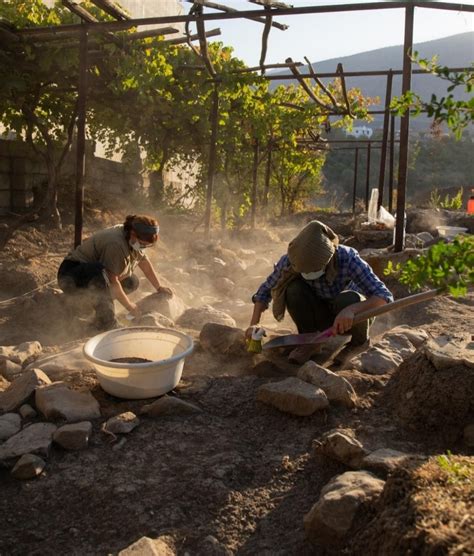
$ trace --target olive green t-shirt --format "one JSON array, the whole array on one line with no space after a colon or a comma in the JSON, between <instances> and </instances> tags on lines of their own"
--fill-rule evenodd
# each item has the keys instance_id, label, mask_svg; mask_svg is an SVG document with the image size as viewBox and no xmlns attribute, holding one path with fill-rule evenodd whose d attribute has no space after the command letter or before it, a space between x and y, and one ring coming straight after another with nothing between
<instances>
[{"instance_id":1,"label":"olive green t-shirt","mask_svg":"<svg viewBox=\"0 0 474 556\"><path fill-rule=\"evenodd\" d=\"M126 240L123 225L117 225L97 232L85 240L76 248L67 255L66 259L85 263L92 262L99 262L103 264L106 270L122 279L131 275L137 264L146 258L146 255L138 252L132 248Z\"/></svg>"}]
</instances>

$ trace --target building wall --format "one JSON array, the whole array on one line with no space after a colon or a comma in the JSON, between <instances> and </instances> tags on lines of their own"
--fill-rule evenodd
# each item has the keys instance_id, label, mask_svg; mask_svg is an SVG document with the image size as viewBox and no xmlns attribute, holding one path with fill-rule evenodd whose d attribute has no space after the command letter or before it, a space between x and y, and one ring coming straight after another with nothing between
<instances>
[{"instance_id":1,"label":"building wall","mask_svg":"<svg viewBox=\"0 0 474 556\"><path fill-rule=\"evenodd\" d=\"M9 212L22 212L33 206L36 191L40 191L47 182L47 171L43 160L24 142L11 140L0 140L0 215ZM86 159L85 187L98 191L119 195L147 194L147 183L141 172L142 166L139 159L130 164L125 164L93 156L93 145L88 145ZM75 152L73 148L66 158L61 174L60 180L65 180L72 188L75 181Z\"/></svg>"}]
</instances>

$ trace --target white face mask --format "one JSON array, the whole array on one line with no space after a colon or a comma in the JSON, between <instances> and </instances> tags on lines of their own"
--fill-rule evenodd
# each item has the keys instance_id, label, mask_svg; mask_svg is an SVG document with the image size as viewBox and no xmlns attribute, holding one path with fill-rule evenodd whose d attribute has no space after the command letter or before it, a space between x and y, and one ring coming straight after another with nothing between
<instances>
[{"instance_id":1,"label":"white face mask","mask_svg":"<svg viewBox=\"0 0 474 556\"><path fill-rule=\"evenodd\" d=\"M130 245L132 248L133 249L138 252L142 252L143 248L139 241L134 241L136 242L131 242Z\"/></svg>"},{"instance_id":2,"label":"white face mask","mask_svg":"<svg viewBox=\"0 0 474 556\"><path fill-rule=\"evenodd\" d=\"M306 280L314 280L319 278L325 274L325 270L323 268L323 270L315 272L305 273L301 273L302 277Z\"/></svg>"}]
</instances>

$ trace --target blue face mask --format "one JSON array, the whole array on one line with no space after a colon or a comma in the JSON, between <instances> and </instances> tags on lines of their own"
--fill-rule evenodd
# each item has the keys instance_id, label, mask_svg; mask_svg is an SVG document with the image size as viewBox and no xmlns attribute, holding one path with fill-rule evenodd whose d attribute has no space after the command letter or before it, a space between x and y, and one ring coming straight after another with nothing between
<instances>
[{"instance_id":1,"label":"blue face mask","mask_svg":"<svg viewBox=\"0 0 474 556\"><path fill-rule=\"evenodd\" d=\"M306 280L314 280L319 278L325 274L325 270L323 268L323 270L315 272L305 273L301 273L301 276Z\"/></svg>"}]
</instances>

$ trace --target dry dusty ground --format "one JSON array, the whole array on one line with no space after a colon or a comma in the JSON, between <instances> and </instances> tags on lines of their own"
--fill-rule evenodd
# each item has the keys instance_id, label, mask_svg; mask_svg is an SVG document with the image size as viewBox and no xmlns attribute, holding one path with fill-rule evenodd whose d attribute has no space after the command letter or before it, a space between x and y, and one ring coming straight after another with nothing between
<instances>
[{"instance_id":1,"label":"dry dusty ground","mask_svg":"<svg viewBox=\"0 0 474 556\"><path fill-rule=\"evenodd\" d=\"M332 476L346 470L345 466L314 456L313 445L324 432L337 427L353 429L360 441L370 448L385 446L403 451L437 455L446 451L466 453L461 444L437 434L401 428L386 400L387 377L367 377L353 383L361 398L360 407L352 410L335 407L307 418L291 416L256 402L255 389L270 378L297 372L282 359L254 368L261 358L244 357L232 359L208 355L199 348L186 364L183 379L174 394L202 408L201 414L186 417L142 418L141 425L118 444L102 432L97 422L89 449L70 453L55 447L44 473L36 480L22 482L12 479L6 470L0 470L0 513L3 517L0 532L0 555L115 554L142 536L155 537L166 535L179 554L225 554L227 550L240 554L472 554L473 525L459 510L460 504L471 513L473 508L472 483L452 485L433 462L424 468L399 472L380 504L380 513L367 515L356 524L349 544L326 549L310 545L304 535L303 518L318 498L321 488ZM44 291L10 300L55 278L56 269L71 242L71 226L60 234L36 224L19 229L0 251L0 345L12 345L28 340L40 340L46 352L58 352L88 336L86 325L71 315L49 314ZM186 245L198 236L191 223L178 229L178 218L162 219L163 240L154 257L160 272L190 305L221 301L221 308L234 316L239 327L246 327L250 314L249 296L280 255L297 227L276 228L257 240L241 238L240 247L254 250L255 268L236 288L237 301L214 291L208 284L177 282L176 266L193 257ZM473 295L464 300L441 298L377 320L375 334L402 322L438 334L452 330L471 332ZM147 401L122 401L103 392L92 374L86 374L78 387L90 388L101 405L103 420L128 409L137 413ZM101 221L88 217L87 230L121 221L126 212L106 214ZM267 314L264 323L276 328ZM279 328L292 327L286 320ZM391 517L398 515L395 529ZM448 531L440 542L441 531Z\"/></svg>"}]
</instances>

